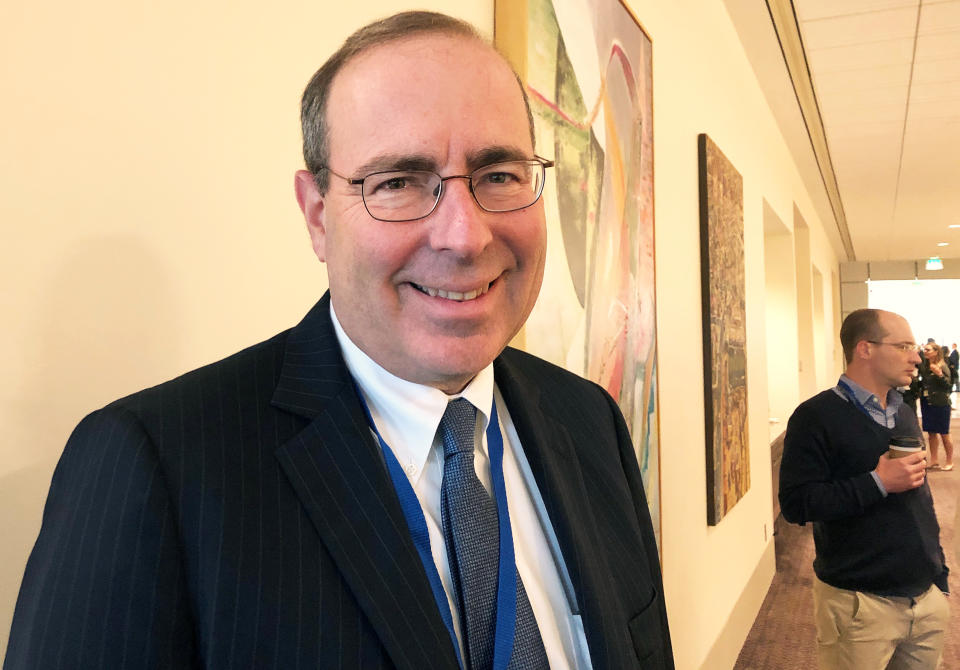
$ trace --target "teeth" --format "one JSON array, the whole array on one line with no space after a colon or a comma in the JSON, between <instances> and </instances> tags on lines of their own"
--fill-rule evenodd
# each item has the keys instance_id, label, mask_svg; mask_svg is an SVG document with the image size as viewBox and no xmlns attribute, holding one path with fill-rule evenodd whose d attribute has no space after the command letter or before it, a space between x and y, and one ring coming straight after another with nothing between
<instances>
[{"instance_id":1,"label":"teeth","mask_svg":"<svg viewBox=\"0 0 960 670\"><path fill-rule=\"evenodd\" d=\"M458 292L438 290L438 296L444 298L458 301L471 300L479 294L479 290L471 291L467 293L462 293Z\"/></svg>"},{"instance_id":2,"label":"teeth","mask_svg":"<svg viewBox=\"0 0 960 670\"><path fill-rule=\"evenodd\" d=\"M489 284L479 288L466 292L447 291L415 284L411 284L416 288L422 292L432 297L439 297L450 300L459 301L467 301L472 300L486 293L489 289Z\"/></svg>"}]
</instances>

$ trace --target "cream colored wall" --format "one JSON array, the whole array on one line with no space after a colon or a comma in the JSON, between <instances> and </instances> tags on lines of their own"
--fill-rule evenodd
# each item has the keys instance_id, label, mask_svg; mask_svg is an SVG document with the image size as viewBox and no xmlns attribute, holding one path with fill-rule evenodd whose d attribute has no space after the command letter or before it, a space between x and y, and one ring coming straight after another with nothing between
<instances>
[{"instance_id":1,"label":"cream colored wall","mask_svg":"<svg viewBox=\"0 0 960 670\"><path fill-rule=\"evenodd\" d=\"M822 226L811 224L811 262L815 270L821 274L822 288L822 312L815 335L820 353L817 362L817 385L813 393L835 384L844 367L842 348L839 341L839 333L841 322L839 272L839 260L831 244L823 232ZM801 394L799 401L805 400L810 394Z\"/></svg>"},{"instance_id":2,"label":"cream colored wall","mask_svg":"<svg viewBox=\"0 0 960 670\"><path fill-rule=\"evenodd\" d=\"M795 260L792 234L777 214L765 202L764 213L764 244L766 352L766 360L769 436L770 443L785 430L787 420L798 402L798 340Z\"/></svg>"},{"instance_id":3,"label":"cream colored wall","mask_svg":"<svg viewBox=\"0 0 960 670\"><path fill-rule=\"evenodd\" d=\"M799 358L798 367L800 396L805 397L811 396L816 388L816 363L815 354L812 264L810 252L810 231L804 217L795 207L793 216L795 247L795 263L798 309L798 352Z\"/></svg>"},{"instance_id":4,"label":"cream colored wall","mask_svg":"<svg viewBox=\"0 0 960 670\"><path fill-rule=\"evenodd\" d=\"M774 569L768 548L772 540L772 496L767 421L766 337L764 295L763 199L791 229L795 203L809 226L810 258L824 273L836 268L838 262L745 55L721 0L628 0L653 39L656 231L662 497L665 588L678 670L732 668L738 646L748 632L750 624L728 624L738 602L759 608ZM743 176L744 184L749 426L752 482L750 491L715 528L706 525L704 420L701 396L702 373L696 140L698 132L708 133ZM765 573L765 579L750 580L757 570ZM724 644L733 637L738 644Z\"/></svg>"},{"instance_id":5,"label":"cream colored wall","mask_svg":"<svg viewBox=\"0 0 960 670\"><path fill-rule=\"evenodd\" d=\"M1 306L8 317L0 334L6 383L0 394L0 657L3 653L23 564L35 537L50 472L70 430L85 413L116 398L242 348L296 322L326 287L324 271L312 255L292 192L292 173L299 165L298 95L315 68L352 28L403 6L383 0L352 4L348 13L332 2L304 3L143 3L97 0L79 5L18 2L0 24L5 131L0 137L0 220L4 223ZM731 653L749 625L726 625L737 603L758 607L772 570L767 398L762 199L787 223L795 201L810 227L811 258L824 273L837 267L835 259L740 46L721 0L634 0L629 3L653 39L656 223L665 586L678 670L732 667ZM706 524L699 269L696 136L707 131L744 176L749 412L753 482L748 494L716 528ZM443 9L492 32L492 0L421 0L416 6Z\"/></svg>"},{"instance_id":6,"label":"cream colored wall","mask_svg":"<svg viewBox=\"0 0 960 670\"><path fill-rule=\"evenodd\" d=\"M492 36L492 0L402 2L373 0L349 4L330 2L127 2L122 0L40 3L15 0L5 5L0 26L0 88L4 96L0 156L0 219L2 226L0 365L6 381L0 388L0 656L4 656L14 603L26 558L36 536L51 471L73 426L88 412L116 398L224 356L296 323L326 288L325 272L312 253L293 191L293 172L301 167L298 98L312 73L352 29L405 6L440 9L467 19Z\"/></svg>"},{"instance_id":7,"label":"cream colored wall","mask_svg":"<svg viewBox=\"0 0 960 670\"><path fill-rule=\"evenodd\" d=\"M819 337L825 330L826 307L824 293L824 280L823 273L814 265L812 269L812 307L814 342L815 374L816 389L826 387L826 376L828 361L828 352L827 348L829 344L824 337Z\"/></svg>"}]
</instances>

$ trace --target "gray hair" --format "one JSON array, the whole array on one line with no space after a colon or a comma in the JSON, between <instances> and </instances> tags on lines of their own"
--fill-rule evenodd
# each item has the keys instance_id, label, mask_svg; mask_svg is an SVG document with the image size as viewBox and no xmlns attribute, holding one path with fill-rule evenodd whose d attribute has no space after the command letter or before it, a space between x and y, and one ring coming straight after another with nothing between
<instances>
[{"instance_id":1,"label":"gray hair","mask_svg":"<svg viewBox=\"0 0 960 670\"><path fill-rule=\"evenodd\" d=\"M326 119L326 108L332 84L336 76L348 62L366 51L389 42L420 34L441 34L464 37L488 44L472 25L467 22L441 13L422 11L407 11L368 24L350 35L336 52L332 54L313 76L304 91L301 102L301 122L303 138L303 154L307 169L314 175L314 179L321 194L327 191L329 180L326 169L329 158L329 129ZM517 80L525 107L532 141L534 137L533 119L527 94L518 75Z\"/></svg>"}]
</instances>

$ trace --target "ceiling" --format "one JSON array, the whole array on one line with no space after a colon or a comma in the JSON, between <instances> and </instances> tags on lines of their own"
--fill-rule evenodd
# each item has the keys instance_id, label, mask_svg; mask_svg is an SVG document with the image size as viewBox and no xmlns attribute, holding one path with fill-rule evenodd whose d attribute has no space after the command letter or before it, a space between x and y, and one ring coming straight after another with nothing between
<instances>
[{"instance_id":1,"label":"ceiling","mask_svg":"<svg viewBox=\"0 0 960 670\"><path fill-rule=\"evenodd\" d=\"M960 256L960 0L792 0L802 40L855 258L864 261L919 259L937 255L947 258Z\"/></svg>"}]
</instances>

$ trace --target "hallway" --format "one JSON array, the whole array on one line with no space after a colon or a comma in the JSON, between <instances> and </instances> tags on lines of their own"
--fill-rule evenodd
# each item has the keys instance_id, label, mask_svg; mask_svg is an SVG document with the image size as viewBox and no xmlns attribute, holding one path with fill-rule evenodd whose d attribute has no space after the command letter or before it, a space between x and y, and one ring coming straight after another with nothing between
<instances>
[{"instance_id":1,"label":"hallway","mask_svg":"<svg viewBox=\"0 0 960 670\"><path fill-rule=\"evenodd\" d=\"M813 623L812 579L814 551L811 525L802 527L787 523L780 516L776 522L776 574L753 626L737 660L734 670L810 670L817 667L815 630ZM960 490L960 469L949 472L931 471L928 478L941 528L941 540L951 572L949 581L952 594L960 594L960 562L952 553L954 533L960 530L953 527ZM951 595L951 623L940 668L944 670L960 670L960 606L956 595ZM950 433L955 436L960 428L958 412L954 410Z\"/></svg>"}]
</instances>

